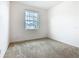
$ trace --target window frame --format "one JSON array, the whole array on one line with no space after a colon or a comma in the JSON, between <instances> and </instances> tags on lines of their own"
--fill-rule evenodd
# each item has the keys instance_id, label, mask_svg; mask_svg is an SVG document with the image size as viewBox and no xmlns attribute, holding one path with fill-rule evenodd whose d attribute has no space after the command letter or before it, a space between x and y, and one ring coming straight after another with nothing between
<instances>
[{"instance_id":1,"label":"window frame","mask_svg":"<svg viewBox=\"0 0 79 59\"><path fill-rule=\"evenodd\" d=\"M31 19L26 20L26 17L28 18L33 17L33 20L31 20L39 23L35 24L38 25L33 29L39 29L40 27L40 15L38 11L31 10L25 9L24 14L24 28L27 29L31 29L26 27L28 26L26 23L26 22ZM35 13L37 13L38 16L36 17L32 15L31 17L30 14L30 12ZM29 13L29 17L28 15L26 16L26 12L28 12ZM37 20L34 20L34 18L37 18ZM28 23L29 23L29 22L28 21ZM34 25L34 26L35 26L36 25ZM30 27L31 26L29 26L29 27ZM32 27L33 27L33 26L32 25Z\"/></svg>"}]
</instances>

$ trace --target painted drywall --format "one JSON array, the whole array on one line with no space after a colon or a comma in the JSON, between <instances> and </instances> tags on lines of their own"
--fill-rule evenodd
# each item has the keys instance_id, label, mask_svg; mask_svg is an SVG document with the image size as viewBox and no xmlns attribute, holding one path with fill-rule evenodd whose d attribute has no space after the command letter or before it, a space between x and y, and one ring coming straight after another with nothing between
<instances>
[{"instance_id":1,"label":"painted drywall","mask_svg":"<svg viewBox=\"0 0 79 59\"><path fill-rule=\"evenodd\" d=\"M6 2L1 2L0 0L0 57L1 59L4 55L8 47L9 41L8 43L9 39L8 41L9 37L9 2L4 1Z\"/></svg>"},{"instance_id":2,"label":"painted drywall","mask_svg":"<svg viewBox=\"0 0 79 59\"><path fill-rule=\"evenodd\" d=\"M39 7L43 9L48 9L57 5L60 3L62 3L62 1L18 1L24 4L29 4L27 5Z\"/></svg>"},{"instance_id":3,"label":"painted drywall","mask_svg":"<svg viewBox=\"0 0 79 59\"><path fill-rule=\"evenodd\" d=\"M47 18L48 13L47 10L46 10L39 8L35 7L26 5L27 4L23 4L19 2L11 2L10 5L10 42L22 41L26 40L30 40L34 39L39 38L47 37L47 24L48 16ZM36 30L25 30L24 27L24 11L28 9L29 10L31 10L38 11L40 15L40 28Z\"/></svg>"},{"instance_id":4,"label":"painted drywall","mask_svg":"<svg viewBox=\"0 0 79 59\"><path fill-rule=\"evenodd\" d=\"M49 12L49 23L48 21L49 25L49 37L56 40L69 44L74 46L79 47L79 2L73 2L75 1L71 2L68 1L64 2L60 4L55 7L50 9Z\"/></svg>"}]
</instances>

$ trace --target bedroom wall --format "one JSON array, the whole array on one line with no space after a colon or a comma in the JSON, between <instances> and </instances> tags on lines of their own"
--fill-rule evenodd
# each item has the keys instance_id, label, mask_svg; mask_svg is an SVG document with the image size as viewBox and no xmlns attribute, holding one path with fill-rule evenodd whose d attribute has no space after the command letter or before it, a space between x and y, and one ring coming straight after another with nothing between
<instances>
[{"instance_id":1,"label":"bedroom wall","mask_svg":"<svg viewBox=\"0 0 79 59\"><path fill-rule=\"evenodd\" d=\"M10 2L10 6L11 4L10 9L10 42L22 41L26 40L30 40L40 38L47 37L47 18L48 20L47 14L48 14L47 10L46 10L39 8L31 6L29 6L25 4L23 4L19 2ZM38 11L40 15L40 29L36 30L25 30L24 27L24 12L26 9Z\"/></svg>"},{"instance_id":2,"label":"bedroom wall","mask_svg":"<svg viewBox=\"0 0 79 59\"><path fill-rule=\"evenodd\" d=\"M6 2L0 1L0 57L1 59L4 55L8 47L9 41L9 2L4 1Z\"/></svg>"},{"instance_id":3,"label":"bedroom wall","mask_svg":"<svg viewBox=\"0 0 79 59\"><path fill-rule=\"evenodd\" d=\"M70 1L72 2L67 1L65 2L64 2L60 4L55 7L50 9L49 12L49 37L56 40L69 44L74 46L79 47L79 2L72 1L74 2Z\"/></svg>"}]
</instances>

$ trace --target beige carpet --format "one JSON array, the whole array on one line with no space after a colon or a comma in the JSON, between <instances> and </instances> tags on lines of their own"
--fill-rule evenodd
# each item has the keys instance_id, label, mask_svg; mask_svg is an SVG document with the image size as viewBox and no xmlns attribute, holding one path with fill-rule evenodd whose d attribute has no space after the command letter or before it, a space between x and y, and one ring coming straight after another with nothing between
<instances>
[{"instance_id":1,"label":"beige carpet","mask_svg":"<svg viewBox=\"0 0 79 59\"><path fill-rule=\"evenodd\" d=\"M74 47L60 42L54 40L48 39L39 39L41 40L28 41L20 43L15 43L15 44L10 46L7 51L4 57L7 58L61 58L59 57L64 58L62 57L68 58L79 57L79 48Z\"/></svg>"}]
</instances>

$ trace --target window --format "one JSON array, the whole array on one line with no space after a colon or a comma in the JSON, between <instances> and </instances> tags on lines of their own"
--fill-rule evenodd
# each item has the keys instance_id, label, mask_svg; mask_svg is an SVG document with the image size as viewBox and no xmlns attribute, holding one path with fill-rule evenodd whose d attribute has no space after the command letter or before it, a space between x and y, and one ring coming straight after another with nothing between
<instances>
[{"instance_id":1,"label":"window","mask_svg":"<svg viewBox=\"0 0 79 59\"><path fill-rule=\"evenodd\" d=\"M40 24L39 23L39 13L34 11L26 10L25 13L25 29L38 29Z\"/></svg>"}]
</instances>

